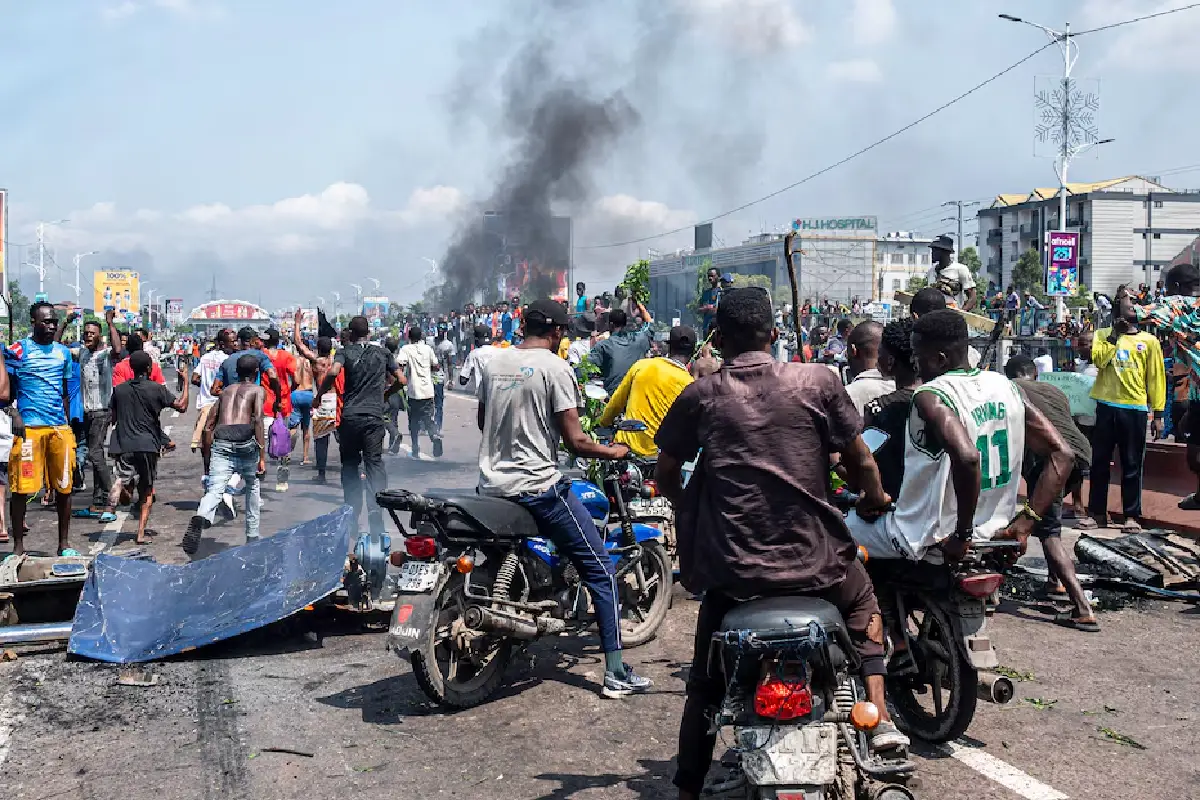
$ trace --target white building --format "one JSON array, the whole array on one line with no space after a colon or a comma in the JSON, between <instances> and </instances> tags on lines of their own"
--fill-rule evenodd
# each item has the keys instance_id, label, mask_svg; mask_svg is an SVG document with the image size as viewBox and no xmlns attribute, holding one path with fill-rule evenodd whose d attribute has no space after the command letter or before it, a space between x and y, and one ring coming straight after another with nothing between
<instances>
[{"instance_id":1,"label":"white building","mask_svg":"<svg viewBox=\"0 0 1200 800\"><path fill-rule=\"evenodd\" d=\"M896 292L903 291L912 277L926 277L931 264L931 239L910 231L890 232L875 239L875 272L878 277L876 300L894 301Z\"/></svg>"},{"instance_id":2,"label":"white building","mask_svg":"<svg viewBox=\"0 0 1200 800\"><path fill-rule=\"evenodd\" d=\"M1080 282L1093 290L1112 294L1120 284L1153 284L1163 277L1162 270L1200 235L1200 191L1169 189L1151 178L1130 176L1098 182L1068 184L1067 229L1080 233L1079 260ZM1000 194L989 208L978 211L980 247L984 273L998 290L1007 286L1020 254L1033 247L1044 254L1044 231L1058 230L1058 188L1036 189L1028 194Z\"/></svg>"}]
</instances>

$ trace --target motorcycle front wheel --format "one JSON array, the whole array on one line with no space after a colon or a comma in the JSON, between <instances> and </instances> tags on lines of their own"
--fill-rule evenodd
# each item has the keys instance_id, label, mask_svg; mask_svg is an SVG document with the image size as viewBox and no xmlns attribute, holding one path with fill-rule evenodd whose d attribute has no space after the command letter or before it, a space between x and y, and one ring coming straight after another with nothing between
<instances>
[{"instance_id":1,"label":"motorcycle front wheel","mask_svg":"<svg viewBox=\"0 0 1200 800\"><path fill-rule=\"evenodd\" d=\"M424 643L412 653L411 659L414 675L422 691L438 705L459 709L472 707L483 703L499 688L513 651L512 642L500 636L479 634L466 628L463 618L467 605L462 575L455 574L443 587L435 603L437 619L430 628Z\"/></svg>"},{"instance_id":2,"label":"motorcycle front wheel","mask_svg":"<svg viewBox=\"0 0 1200 800\"><path fill-rule=\"evenodd\" d=\"M908 631L912 649L911 656L917 672L893 676L889 674L885 680L887 697L895 713L897 726L905 733L931 743L942 743L956 739L967 730L976 710L978 673L963 656L958 640L959 634L944 609L922 597L909 596L904 599L908 617L898 623Z\"/></svg>"},{"instance_id":3,"label":"motorcycle front wheel","mask_svg":"<svg viewBox=\"0 0 1200 800\"><path fill-rule=\"evenodd\" d=\"M666 616L671 603L673 571L670 557L661 543L656 541L643 542L641 559L636 564L629 564L625 558L618 563L618 587L621 603L621 629L622 645L635 648L654 639Z\"/></svg>"}]
</instances>

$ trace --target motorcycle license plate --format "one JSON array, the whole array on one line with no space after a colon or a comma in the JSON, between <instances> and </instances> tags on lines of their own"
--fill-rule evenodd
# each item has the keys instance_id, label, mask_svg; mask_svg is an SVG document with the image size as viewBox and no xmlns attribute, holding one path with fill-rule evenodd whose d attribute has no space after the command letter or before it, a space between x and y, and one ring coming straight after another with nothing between
<instances>
[{"instance_id":1,"label":"motorcycle license plate","mask_svg":"<svg viewBox=\"0 0 1200 800\"><path fill-rule=\"evenodd\" d=\"M812 785L824 785L833 783L836 774L838 734L835 724L817 723L794 727L744 727L736 730L736 739L741 747L746 748L742 755L742 766L748 781L755 786L789 784Z\"/></svg>"},{"instance_id":2,"label":"motorcycle license plate","mask_svg":"<svg viewBox=\"0 0 1200 800\"><path fill-rule=\"evenodd\" d=\"M649 516L669 516L672 509L669 501L664 498L655 498L651 499L638 499L630 501L628 505L631 513Z\"/></svg>"},{"instance_id":3,"label":"motorcycle license plate","mask_svg":"<svg viewBox=\"0 0 1200 800\"><path fill-rule=\"evenodd\" d=\"M435 586L441 570L441 565L437 563L429 563L408 561L403 564L399 575L397 579L396 588L398 592L415 593L427 592Z\"/></svg>"}]
</instances>

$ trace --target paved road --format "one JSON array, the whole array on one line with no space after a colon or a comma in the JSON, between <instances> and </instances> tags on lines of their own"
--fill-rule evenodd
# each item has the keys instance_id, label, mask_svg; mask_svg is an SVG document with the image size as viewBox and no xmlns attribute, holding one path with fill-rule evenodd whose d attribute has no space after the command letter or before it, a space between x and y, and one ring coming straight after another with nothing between
<instances>
[{"instance_id":1,"label":"paved road","mask_svg":"<svg viewBox=\"0 0 1200 800\"><path fill-rule=\"evenodd\" d=\"M26 651L18 661L0 665L0 798L152 798L294 798L341 800L348 796L536 798L671 798L670 776L696 604L681 593L659 638L628 657L657 683L653 695L625 701L603 701L595 694L603 665L591 638L540 643L510 673L510 687L485 707L452 715L427 705L405 664L383 649L383 634L345 624L325 628L320 636L274 631L247 637L153 667L161 678L154 688L118 687L112 666L72 661L55 649ZM1101 635L1062 630L1034 610L1006 603L993 621L1003 664L1034 677L1018 686L1018 701L1004 708L981 704L969 737L951 750L919 750L923 798L1200 798L1200 764L1194 755L1200 717L1194 661L1200 645L1200 617L1175 604L1105 613ZM447 455L437 463L388 458L392 484L424 489L473 486L477 443L473 401L458 394L447 399ZM152 551L160 561L184 562L178 543L199 496L199 459L183 448L163 461ZM309 468L297 468L287 495L266 494L264 534L311 517L341 501L338 486L314 486ZM117 535L80 524L72 533L76 547L111 546L116 553L131 546L131 524ZM212 528L201 555L241 541L241 521ZM52 546L52 514L39 508L30 514L35 549ZM167 419L177 442L186 443L193 414ZM1107 739L1101 727L1127 735L1145 747L1144 751ZM265 748L288 748L313 754L309 757L267 752ZM1041 710L1025 698L1045 701Z\"/></svg>"}]
</instances>

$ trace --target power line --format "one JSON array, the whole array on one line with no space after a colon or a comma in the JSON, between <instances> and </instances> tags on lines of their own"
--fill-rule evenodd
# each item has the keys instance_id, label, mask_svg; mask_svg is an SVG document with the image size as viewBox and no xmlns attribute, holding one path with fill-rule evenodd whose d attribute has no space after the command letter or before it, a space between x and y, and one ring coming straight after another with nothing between
<instances>
[{"instance_id":1,"label":"power line","mask_svg":"<svg viewBox=\"0 0 1200 800\"><path fill-rule=\"evenodd\" d=\"M1126 20L1072 33L1073 37L1099 32L1176 13L1200 7L1200 2L1189 5L1162 11Z\"/></svg>"},{"instance_id":2,"label":"power line","mask_svg":"<svg viewBox=\"0 0 1200 800\"><path fill-rule=\"evenodd\" d=\"M703 222L710 222L727 217L791 190L831 171L888 142L952 106L981 89L1006 75L1054 44L1049 42L1009 66L899 129L877 140L840 160L806 176L799 180L761 197L711 217ZM690 229L694 225L688 225L651 235L618 242L593 245L584 245L577 248L583 250L602 249L637 244L654 240Z\"/></svg>"}]
</instances>

